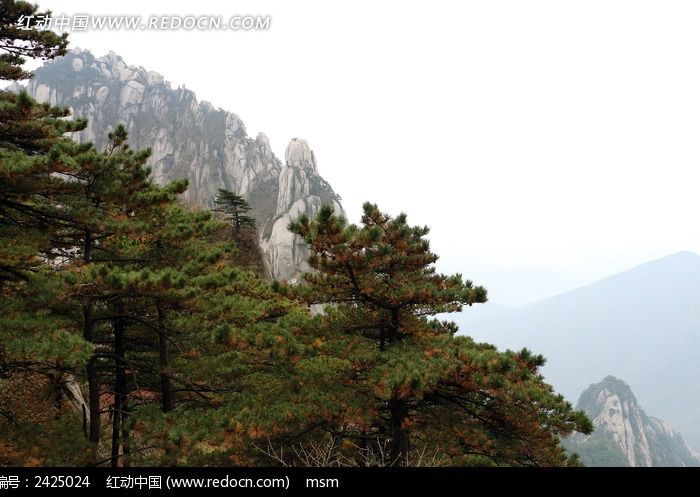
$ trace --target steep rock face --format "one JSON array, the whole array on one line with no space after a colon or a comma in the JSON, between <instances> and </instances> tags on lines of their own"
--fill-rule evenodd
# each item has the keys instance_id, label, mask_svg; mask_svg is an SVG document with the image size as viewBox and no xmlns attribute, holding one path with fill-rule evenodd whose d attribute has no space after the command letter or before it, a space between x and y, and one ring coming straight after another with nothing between
<instances>
[{"instance_id":1,"label":"steep rock face","mask_svg":"<svg viewBox=\"0 0 700 497\"><path fill-rule=\"evenodd\" d=\"M186 177L190 185L183 199L191 205L210 207L219 188L225 188L245 197L252 206L260 234L260 243L272 276L279 279L292 279L309 268L305 265L306 248L286 228L289 222L303 213L313 216L323 203L332 204L338 212L343 213L339 198L325 180L319 176L315 158L306 141L295 139L288 145L284 164L273 154L267 137L260 133L254 140L247 135L245 125L238 116L198 100L193 92L182 87L174 89L160 74L127 64L113 52L97 59L89 52L76 49L65 56L50 62L37 70L26 91L37 100L71 108L73 116L88 119L88 127L75 138L80 142L92 141L99 148L104 147L109 131L120 122L126 125L133 148L152 148L150 163L155 181L161 184Z\"/></svg>"},{"instance_id":2,"label":"steep rock face","mask_svg":"<svg viewBox=\"0 0 700 497\"><path fill-rule=\"evenodd\" d=\"M579 453L585 464L593 466L630 466L634 467L669 466L700 466L700 460L679 435L664 421L648 416L639 405L629 386L619 379L608 376L602 382L592 385L582 393L577 408L585 411L592 420L595 427L594 434L587 436L577 434L564 443L571 450Z\"/></svg>"},{"instance_id":3,"label":"steep rock face","mask_svg":"<svg viewBox=\"0 0 700 497\"><path fill-rule=\"evenodd\" d=\"M271 255L272 271L282 279L293 279L296 272L310 270L307 263L308 251L306 246L297 242L287 228L290 222L305 213L310 216L315 215L323 204L331 204L338 213L343 210L329 185L318 176L315 158L306 141L294 138L290 143L285 154L286 163L279 176L279 180L276 213L276 219L272 226L269 238L263 242L263 250Z\"/></svg>"}]
</instances>

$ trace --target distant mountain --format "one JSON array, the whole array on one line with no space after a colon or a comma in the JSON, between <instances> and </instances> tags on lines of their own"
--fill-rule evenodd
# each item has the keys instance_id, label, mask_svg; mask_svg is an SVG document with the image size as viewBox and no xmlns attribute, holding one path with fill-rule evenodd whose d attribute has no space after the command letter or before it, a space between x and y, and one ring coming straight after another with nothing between
<instances>
[{"instance_id":1,"label":"distant mountain","mask_svg":"<svg viewBox=\"0 0 700 497\"><path fill-rule=\"evenodd\" d=\"M666 422L647 415L639 405L630 387L622 381L609 375L602 382L589 386L580 397L577 408L586 412L593 422L595 429L591 435L577 434L565 440L564 444L570 452L577 452L586 466L627 466L640 467L663 466L700 466L700 459L686 444L680 434L676 433Z\"/></svg>"},{"instance_id":2,"label":"distant mountain","mask_svg":"<svg viewBox=\"0 0 700 497\"><path fill-rule=\"evenodd\" d=\"M501 348L527 348L545 355L548 361L543 370L546 379L571 401L590 384L609 374L624 378L628 381L645 407L670 423L683 434L691 446L700 448L700 320L700 256L690 252L680 252L612 276L593 284L539 302L526 308L513 309L467 324L466 332L478 340L494 343Z\"/></svg>"},{"instance_id":3,"label":"distant mountain","mask_svg":"<svg viewBox=\"0 0 700 497\"><path fill-rule=\"evenodd\" d=\"M80 142L92 141L101 149L105 145L108 133L119 123L125 124L129 132L129 141L134 148L152 148L150 161L155 181L161 183L184 178L189 180L189 187L183 198L191 204L202 207L211 207L218 188L226 188L244 196L252 206L260 234L260 242L271 275L279 279L291 279L307 269L307 247L288 231L287 224L301 214L315 215L322 204L332 204L337 212L344 213L339 198L328 183L319 175L315 156L304 139L292 139L287 148L283 162L273 154L268 138L262 133L254 138L248 136L243 121L236 115L198 99L192 91L182 87L174 88L158 73L128 64L113 52L98 58L88 51L77 49L38 68L27 88L29 94L40 101L71 108L75 117L88 119L88 127L75 138Z\"/></svg>"}]
</instances>

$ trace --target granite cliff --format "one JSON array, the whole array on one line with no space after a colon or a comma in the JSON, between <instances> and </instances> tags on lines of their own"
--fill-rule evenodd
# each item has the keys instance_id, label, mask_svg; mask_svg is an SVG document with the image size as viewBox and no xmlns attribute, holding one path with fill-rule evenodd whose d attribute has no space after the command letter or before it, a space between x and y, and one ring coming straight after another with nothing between
<instances>
[{"instance_id":1,"label":"granite cliff","mask_svg":"<svg viewBox=\"0 0 700 497\"><path fill-rule=\"evenodd\" d=\"M93 142L99 148L104 147L108 132L118 123L126 124L132 147L153 149L150 163L155 181L162 184L175 179L187 178L190 186L184 196L185 202L197 207L210 207L218 189L225 188L244 196L252 206L259 232L259 240L270 274L277 279L290 280L307 270L307 248L287 230L288 223L303 213L313 216L323 204L332 204L338 212L343 212L339 197L319 174L315 157L305 140L295 138L289 143L283 162L273 154L268 138L262 133L253 138L248 135L244 124L238 116L197 98L194 92L183 87L174 88L158 73L130 65L113 52L98 58L89 52L75 49L65 56L47 63L35 71L35 77L27 86L27 92L37 100L71 108L73 116L88 119L88 127L75 138L80 142Z\"/></svg>"},{"instance_id":2,"label":"granite cliff","mask_svg":"<svg viewBox=\"0 0 700 497\"><path fill-rule=\"evenodd\" d=\"M578 453L584 463L589 466L625 466L640 467L663 466L700 466L700 460L679 434L673 430L669 424L661 420L647 415L641 407L629 386L615 377L608 376L602 382L589 386L581 395L577 408L586 412L593 422L595 429L591 435L576 434L563 443L569 450Z\"/></svg>"}]
</instances>

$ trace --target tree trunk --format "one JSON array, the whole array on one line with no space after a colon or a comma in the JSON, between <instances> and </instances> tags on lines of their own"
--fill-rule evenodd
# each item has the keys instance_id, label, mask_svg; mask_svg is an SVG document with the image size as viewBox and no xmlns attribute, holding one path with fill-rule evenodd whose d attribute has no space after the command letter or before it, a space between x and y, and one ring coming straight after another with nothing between
<instances>
[{"instance_id":1,"label":"tree trunk","mask_svg":"<svg viewBox=\"0 0 700 497\"><path fill-rule=\"evenodd\" d=\"M130 467L130 435L129 430L127 425L128 409L128 396L123 406L122 415L122 462L121 467Z\"/></svg>"},{"instance_id":2,"label":"tree trunk","mask_svg":"<svg viewBox=\"0 0 700 497\"><path fill-rule=\"evenodd\" d=\"M61 387L64 395L69 401L74 411L80 414L82 418L82 427L85 437L88 437L88 417L89 407L78 382L72 374L66 374L63 378Z\"/></svg>"},{"instance_id":3,"label":"tree trunk","mask_svg":"<svg viewBox=\"0 0 700 497\"><path fill-rule=\"evenodd\" d=\"M173 410L175 406L174 392L172 382L168 373L169 361L168 344L165 325L166 315L160 304L156 304L158 319L158 324L159 330L158 334L159 358L159 364L161 388L161 399L163 412L169 412Z\"/></svg>"},{"instance_id":4,"label":"tree trunk","mask_svg":"<svg viewBox=\"0 0 700 497\"><path fill-rule=\"evenodd\" d=\"M86 370L88 382L90 415L89 432L89 441L97 445L100 440L101 429L100 408L100 387L97 368L97 356L92 356L89 361Z\"/></svg>"},{"instance_id":5,"label":"tree trunk","mask_svg":"<svg viewBox=\"0 0 700 497\"><path fill-rule=\"evenodd\" d=\"M392 309L390 316L390 322L388 328L388 337L389 344L395 340L399 337L399 333L400 309Z\"/></svg>"},{"instance_id":6,"label":"tree trunk","mask_svg":"<svg viewBox=\"0 0 700 497\"><path fill-rule=\"evenodd\" d=\"M408 429L404 426L408 413L408 405L406 400L394 398L393 395L389 402L391 442L390 449L390 464L393 466L408 466L409 441L409 436ZM388 333L387 342L390 344L399 338L400 324L400 309L391 309L390 321L387 329Z\"/></svg>"},{"instance_id":7,"label":"tree trunk","mask_svg":"<svg viewBox=\"0 0 700 497\"><path fill-rule=\"evenodd\" d=\"M86 369L86 373L88 384L89 424L89 441L97 445L100 440L101 429L100 406L100 385L97 367L97 356L93 355L89 360ZM91 304L83 305L84 327L84 339L92 343L95 324L93 317L93 310Z\"/></svg>"},{"instance_id":8,"label":"tree trunk","mask_svg":"<svg viewBox=\"0 0 700 497\"><path fill-rule=\"evenodd\" d=\"M389 403L391 419L390 421L391 429L390 464L393 466L407 466L410 446L409 431L404 425L408 415L408 405L405 400L397 399L392 399Z\"/></svg>"},{"instance_id":9,"label":"tree trunk","mask_svg":"<svg viewBox=\"0 0 700 497\"><path fill-rule=\"evenodd\" d=\"M115 467L119 466L119 458L121 443L123 416L123 412L126 401L127 389L125 361L125 325L122 316L124 312L124 305L120 302L117 306L117 316L114 321L114 346L115 360L114 373L115 377L114 388L114 402L113 407L112 432L111 466Z\"/></svg>"},{"instance_id":10,"label":"tree trunk","mask_svg":"<svg viewBox=\"0 0 700 497\"><path fill-rule=\"evenodd\" d=\"M86 373L88 385L89 421L89 441L95 444L95 459L97 459L97 447L99 443L101 434L100 401L100 385L97 367L97 356L93 355L89 360L86 369ZM83 336L86 341L92 342L95 328L95 323L93 315L93 307L91 301L82 307L84 322ZM85 233L83 263L89 263L91 259L93 244L92 236L89 230L85 229Z\"/></svg>"},{"instance_id":11,"label":"tree trunk","mask_svg":"<svg viewBox=\"0 0 700 497\"><path fill-rule=\"evenodd\" d=\"M62 398L63 398L61 386L61 379L54 375L53 373L48 374L48 379L51 385L54 397L54 404L55 412L54 419L56 420L60 419L61 415L62 407Z\"/></svg>"}]
</instances>

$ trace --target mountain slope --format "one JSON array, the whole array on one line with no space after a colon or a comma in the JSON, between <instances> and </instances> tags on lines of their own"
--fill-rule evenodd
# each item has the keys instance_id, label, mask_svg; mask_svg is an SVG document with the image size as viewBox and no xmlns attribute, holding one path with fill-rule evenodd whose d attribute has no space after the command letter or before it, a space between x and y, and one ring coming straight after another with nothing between
<instances>
[{"instance_id":1,"label":"mountain slope","mask_svg":"<svg viewBox=\"0 0 700 497\"><path fill-rule=\"evenodd\" d=\"M686 444L681 436L662 420L648 416L639 405L629 386L615 377L608 376L602 382L589 386L581 395L577 408L585 411L593 421L596 430L590 435L575 434L564 442L570 452L577 452L586 466L700 466L700 460Z\"/></svg>"},{"instance_id":2,"label":"mountain slope","mask_svg":"<svg viewBox=\"0 0 700 497\"><path fill-rule=\"evenodd\" d=\"M469 324L467 331L477 339L494 343L503 348L529 348L546 356L548 362L543 371L548 381L571 400L588 385L609 374L627 379L643 405L671 423L683 434L692 446L700 446L700 365L697 359L700 353L700 256L689 252L682 252L631 269L582 288L539 302L533 305Z\"/></svg>"},{"instance_id":3,"label":"mountain slope","mask_svg":"<svg viewBox=\"0 0 700 497\"><path fill-rule=\"evenodd\" d=\"M181 178L189 179L189 188L183 198L192 205L210 207L219 188L226 188L244 196L252 206L260 234L260 241L270 272L278 279L290 279L306 269L306 248L287 231L289 220L303 213L313 216L323 203L330 203L341 213L340 199L326 181L319 175L315 158L306 141L293 138L287 149L284 163L273 154L267 137L261 133L254 139L248 136L244 124L238 116L198 100L193 92L184 88L173 89L160 74L127 64L114 52L96 59L90 52L77 49L39 68L27 88L28 93L38 100L72 108L73 116L88 119L88 127L75 138L81 142L92 141L100 148L105 145L108 132L118 123L126 124L133 148L152 148L151 165L155 182L162 183Z\"/></svg>"}]
</instances>

